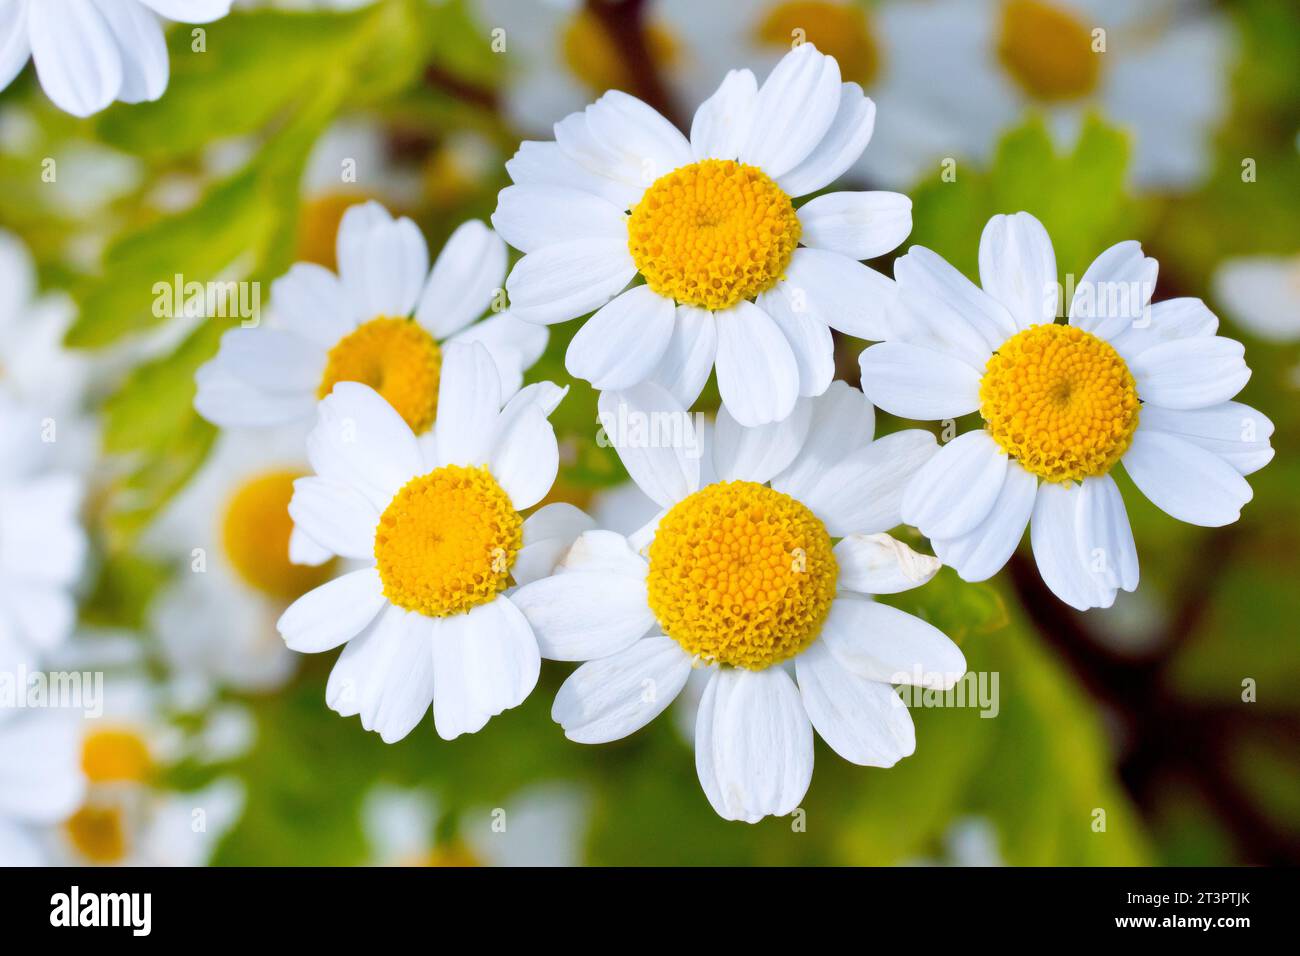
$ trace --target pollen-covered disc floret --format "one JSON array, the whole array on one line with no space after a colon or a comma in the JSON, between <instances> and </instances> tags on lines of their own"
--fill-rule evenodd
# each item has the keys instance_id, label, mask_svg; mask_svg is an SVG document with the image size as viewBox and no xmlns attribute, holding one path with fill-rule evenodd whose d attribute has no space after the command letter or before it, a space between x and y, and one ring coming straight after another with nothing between
<instances>
[{"instance_id":1,"label":"pollen-covered disc floret","mask_svg":"<svg viewBox=\"0 0 1300 956\"><path fill-rule=\"evenodd\" d=\"M1104 340L1071 325L1049 324L1028 328L1006 341L990 358L980 386L980 412L991 435L1003 450L1028 471L1048 481L1067 482L1106 474L1127 450L1138 425L1140 404L1133 376L1118 352Z\"/></svg>"},{"instance_id":2,"label":"pollen-covered disc floret","mask_svg":"<svg viewBox=\"0 0 1300 956\"><path fill-rule=\"evenodd\" d=\"M293 492L293 482L299 475L289 470L276 470L252 476L238 487L228 501L222 523L222 547L231 565L240 579L253 588L274 598L290 600L323 583L329 576L330 568L292 564L289 555L289 545L293 524L288 509Z\"/></svg>"},{"instance_id":3,"label":"pollen-covered disc floret","mask_svg":"<svg viewBox=\"0 0 1300 956\"><path fill-rule=\"evenodd\" d=\"M522 542L522 520L507 495L486 467L447 466L413 479L398 491L382 515L375 532L374 552L386 599L395 605L435 618L462 613L491 600L509 584L511 568Z\"/></svg>"},{"instance_id":4,"label":"pollen-covered disc floret","mask_svg":"<svg viewBox=\"0 0 1300 956\"><path fill-rule=\"evenodd\" d=\"M759 670L794 656L814 641L828 613L835 594L838 569L827 529L804 504L764 485L740 480L710 485L680 501L661 519L649 550L648 602L665 634L675 639L688 653L706 661Z\"/></svg>"},{"instance_id":5,"label":"pollen-covered disc floret","mask_svg":"<svg viewBox=\"0 0 1300 956\"><path fill-rule=\"evenodd\" d=\"M677 302L715 310L726 309L769 289L780 279L801 236L801 226L789 196L759 168L729 160L706 159L674 170L651 185L628 219L629 250L639 270L652 290Z\"/></svg>"},{"instance_id":6,"label":"pollen-covered disc floret","mask_svg":"<svg viewBox=\"0 0 1300 956\"><path fill-rule=\"evenodd\" d=\"M375 389L403 418L417 435L427 431L435 420L441 365L441 350L436 340L417 322L402 318L380 317L364 323L340 340L330 350L317 397L324 398L341 381L359 382Z\"/></svg>"}]
</instances>

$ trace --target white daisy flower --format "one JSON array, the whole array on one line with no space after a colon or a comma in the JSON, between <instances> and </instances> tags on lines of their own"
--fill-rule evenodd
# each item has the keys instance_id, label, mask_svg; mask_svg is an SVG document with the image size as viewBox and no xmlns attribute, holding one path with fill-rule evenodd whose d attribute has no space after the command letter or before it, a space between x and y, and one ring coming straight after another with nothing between
<instances>
[{"instance_id":1,"label":"white daisy flower","mask_svg":"<svg viewBox=\"0 0 1300 956\"><path fill-rule=\"evenodd\" d=\"M1215 297L1222 303L1228 315L1251 333L1271 341L1286 342L1300 340L1300 254L1288 256L1253 256L1230 259L1218 267L1213 280Z\"/></svg>"},{"instance_id":2,"label":"white daisy flower","mask_svg":"<svg viewBox=\"0 0 1300 956\"><path fill-rule=\"evenodd\" d=\"M547 417L565 392L548 382L528 386L502 407L502 390L493 361L480 343L448 345L438 399L439 413L432 441L421 443L400 416L372 388L342 381L319 406L319 421L307 440L308 456L317 476L297 480L289 511L296 525L335 554L367 564L302 596L280 617L278 628L291 650L319 653L346 643L327 683L327 704L343 716L360 715L363 726L391 743L408 735L432 704L436 731L446 740L481 729L491 717L522 702L536 683L541 662L537 640L509 593L509 587L549 572L557 556L587 522L573 506L551 504L524 520L520 513L545 497L558 471L558 444Z\"/></svg>"},{"instance_id":3,"label":"white daisy flower","mask_svg":"<svg viewBox=\"0 0 1300 956\"><path fill-rule=\"evenodd\" d=\"M936 559L918 554L883 532L900 524L899 506L906 484L937 449L932 434L915 429L872 440L874 412L861 393L838 381L820 397L800 400L787 420L760 428L744 428L724 409L701 457L691 457L697 435L676 443L654 442L634 423L671 422L690 430L682 405L655 382L601 396L601 416L630 475L662 509L655 522L629 539L609 531L588 531L577 540L553 575L522 587L514 594L548 658L586 661L561 686L551 714L574 742L599 743L620 739L643 726L673 703L695 668L710 669L694 731L697 773L709 801L723 818L749 821L793 811L806 793L813 767L813 728L840 756L860 765L888 767L915 750L912 720L892 683L950 688L966 670L961 651L932 625L869 597L925 584L940 567ZM622 415L633 427L612 429Z\"/></svg>"},{"instance_id":4,"label":"white daisy flower","mask_svg":"<svg viewBox=\"0 0 1300 956\"><path fill-rule=\"evenodd\" d=\"M310 472L303 449L308 429L298 424L271 430L224 430L200 471L147 532L143 543L150 551L177 561L177 575L150 606L150 623L175 677L190 684L200 699L222 686L244 691L264 691L281 686L294 672L297 657L285 647L274 624L291 602L334 575L333 555L294 526L288 510L295 480Z\"/></svg>"},{"instance_id":5,"label":"white daisy flower","mask_svg":"<svg viewBox=\"0 0 1300 956\"><path fill-rule=\"evenodd\" d=\"M505 240L525 253L506 281L515 316L536 323L558 323L597 310L575 335L567 353L567 369L602 390L627 388L648 380L660 381L689 408L715 365L722 401L738 422L750 426L788 417L798 397L824 393L834 374L831 328L873 340L883 333L884 310L895 293L892 281L858 261L890 252L911 232L911 200L894 192L828 193L795 208L793 199L824 188L853 163L871 138L875 107L855 83L842 83L837 63L807 43L785 56L760 88L749 70L733 71L696 113L689 140L645 103L615 90L555 125L556 142L525 142L507 167L515 184L502 191L492 222ZM645 283L627 287L639 275Z\"/></svg>"},{"instance_id":6,"label":"white daisy flower","mask_svg":"<svg viewBox=\"0 0 1300 956\"><path fill-rule=\"evenodd\" d=\"M99 717L47 711L47 725L40 737L29 739L31 766L48 778L41 783L51 807L41 814L41 826L26 830L24 847L32 864L89 866L106 865L190 866L206 864L218 840L238 818L243 802L242 787L234 780L220 779L200 791L182 792L163 787L158 776L180 756L180 734L162 718L155 689L132 676L110 676L104 686L103 713ZM0 722L0 752L4 752L7 729L24 718ZM4 862L5 842L0 837L0 862Z\"/></svg>"},{"instance_id":7,"label":"white daisy flower","mask_svg":"<svg viewBox=\"0 0 1300 956\"><path fill-rule=\"evenodd\" d=\"M375 865L445 867L488 866L503 867L574 866L580 864L590 801L582 791L568 785L550 784L531 787L511 797L500 807L478 807L458 815L454 834L437 840L441 813L437 801L427 792L381 784L372 788L362 803L362 823Z\"/></svg>"},{"instance_id":8,"label":"white daisy flower","mask_svg":"<svg viewBox=\"0 0 1300 956\"><path fill-rule=\"evenodd\" d=\"M1134 135L1133 179L1144 188L1187 188L1209 173L1211 132L1228 110L1228 61L1233 43L1228 20L1192 0L1160 0L1140 4L1111 0L885 0L871 5L851 0L733 0L725 5L683 0L661 0L656 5L666 33L681 40L676 67L691 88L712 88L729 62L765 66L798 42L811 42L838 60L845 80L857 82L877 101L881 115L874 146L854 167L854 172L886 185L907 186L927 174L936 175L944 157L988 161L1001 134L1021 120L1027 110L1043 111L1062 143L1073 141L1083 117L1092 109L1125 126Z\"/></svg>"},{"instance_id":9,"label":"white daisy flower","mask_svg":"<svg viewBox=\"0 0 1300 956\"><path fill-rule=\"evenodd\" d=\"M0 866L37 866L45 863L43 836L49 827L56 826L74 813L84 798L85 781L80 764L81 754L78 719L69 713L52 710L0 713Z\"/></svg>"},{"instance_id":10,"label":"white daisy flower","mask_svg":"<svg viewBox=\"0 0 1300 956\"><path fill-rule=\"evenodd\" d=\"M275 314L257 326L226 331L217 355L198 370L195 407L203 417L222 427L259 427L311 420L316 404L340 381L360 382L375 388L418 434L427 433L435 421L442 354L448 341L477 341L488 347L508 396L519 387L524 371L539 358L546 345L547 332L504 311L476 324L495 299L506 273L506 245L483 223L473 220L459 226L429 270L427 244L415 224L406 217L395 219L373 200L350 208L344 215L337 236L338 275L316 264L299 263L271 286Z\"/></svg>"},{"instance_id":11,"label":"white daisy flower","mask_svg":"<svg viewBox=\"0 0 1300 956\"><path fill-rule=\"evenodd\" d=\"M22 406L0 393L0 645L0 672L14 673L22 667L31 667L70 636L76 619L75 588L85 567L88 541L79 519L85 483L71 472L46 470L39 465L42 426L39 411Z\"/></svg>"},{"instance_id":12,"label":"white daisy flower","mask_svg":"<svg viewBox=\"0 0 1300 956\"><path fill-rule=\"evenodd\" d=\"M936 554L968 581L986 580L1006 563L1030 523L1032 549L1045 582L1060 599L1079 609L1111 606L1119 589L1134 591L1138 582L1138 558L1123 501L1110 472L1120 461L1139 489L1157 506L1181 521L1216 527L1236 521L1253 492L1244 477L1270 461L1272 423L1256 410L1231 400L1250 378L1242 344L1216 335L1218 320L1199 299L1183 298L1151 304L1158 266L1135 241L1121 242L1099 255L1084 274L1070 303L1068 324L1055 323L1060 299L1054 250L1041 222L1024 212L989 220L978 250L981 290L935 253L916 246L894 264L900 294L890 340L865 349L860 359L864 391L879 408L910 419L954 419L978 411L984 427L952 439L918 475L902 501L902 517L931 538Z\"/></svg>"},{"instance_id":13,"label":"white daisy flower","mask_svg":"<svg viewBox=\"0 0 1300 956\"><path fill-rule=\"evenodd\" d=\"M169 79L169 61L160 17L187 23L209 23L228 15L232 0L0 0L0 90L8 86L31 57L43 90L58 108L81 118L99 112L116 100L129 103L157 100L163 95Z\"/></svg>"}]
</instances>

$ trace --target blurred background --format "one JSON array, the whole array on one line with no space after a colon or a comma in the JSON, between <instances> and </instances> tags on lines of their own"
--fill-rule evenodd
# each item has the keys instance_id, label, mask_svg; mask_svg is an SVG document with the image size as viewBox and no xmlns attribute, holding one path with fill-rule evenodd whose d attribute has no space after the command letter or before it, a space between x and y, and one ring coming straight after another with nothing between
<instances>
[{"instance_id":1,"label":"blurred background","mask_svg":"<svg viewBox=\"0 0 1300 956\"><path fill-rule=\"evenodd\" d=\"M946 0L627 0L421 0L237 2L231 15L195 34L187 24L170 28L171 85L163 99L75 120L48 103L30 66L0 96L0 397L59 431L39 454L85 481L80 518L89 540L72 639L49 653L45 667L104 671L108 721L80 726L86 804L38 835L47 862L270 864L408 863L1150 865L1300 862L1300 261L1300 7L1294 1ZM975 279L979 233L990 214L1028 209L1048 226L1064 280L1113 242L1136 237L1161 264L1156 298L1204 297L1255 373L1240 398L1274 420L1276 460L1250 479L1256 494L1237 525L1213 530L1176 523L1122 481L1141 558L1142 586L1107 610L1079 615L1051 597L1024 553L987 584L965 584L949 571L898 601L957 639L996 701L914 708L918 751L891 770L851 767L821 744L803 815L748 825L718 820L698 787L690 747L691 705L617 744L586 748L566 741L548 711L569 666L548 663L530 700L475 734L444 743L426 722L393 746L326 709L323 687L335 654L290 655L273 622L311 576L257 576L231 528L270 542L289 532L273 521L240 526L239 495L266 474L302 467L301 433L219 434L192 410L194 373L237 319L161 318L154 308L156 282L234 280L269 284L297 260L333 265L335 227L347 206L371 197L418 222L434 253L460 221L490 216L513 150L609 87L631 91L683 126L729 68L765 71L795 42L830 52L878 104L875 138L843 187L903 190L915 200L912 243L932 247ZM555 416L563 462L553 498L586 506L614 528L639 524L618 459L595 441L595 394L562 368L575 322L553 327L548 353L527 376L572 386ZM838 339L841 376L855 383L861 342ZM882 413L880 432L905 427Z\"/></svg>"}]
</instances>

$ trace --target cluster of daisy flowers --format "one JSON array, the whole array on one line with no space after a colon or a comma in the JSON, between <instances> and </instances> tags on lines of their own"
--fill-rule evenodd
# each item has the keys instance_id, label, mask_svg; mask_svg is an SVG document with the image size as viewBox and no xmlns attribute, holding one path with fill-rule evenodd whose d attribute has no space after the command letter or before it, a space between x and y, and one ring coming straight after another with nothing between
<instances>
[{"instance_id":1,"label":"cluster of daisy flowers","mask_svg":"<svg viewBox=\"0 0 1300 956\"><path fill-rule=\"evenodd\" d=\"M271 321L229 333L198 377L197 409L225 428L302 428L304 455L251 497L288 516L271 563L230 550L236 577L279 596L277 630L294 652L341 651L327 684L327 705L391 742L407 736L430 710L441 738L475 732L533 692L543 659L581 663L560 688L551 715L574 742L616 741L651 722L701 674L694 743L699 783L720 817L751 822L796 809L811 784L814 730L847 761L886 768L915 751L914 727L897 685L950 688L967 670L961 650L934 626L873 598L923 586L946 563L971 582L995 575L1019 545L1026 527L1045 584L1074 608L1102 607L1138 584L1137 552L1112 469L1121 463L1141 492L1176 518L1208 526L1234 521L1251 493L1244 477L1271 458L1269 420L1232 400L1248 379L1241 344L1216 336L1217 320L1198 299L1151 303L1157 266L1131 241L1101 252L1062 311L1052 242L1028 213L994 217L980 242L980 288L931 251L915 246L896 262L893 279L863 264L896 248L911 230L910 200L898 193L824 191L859 160L872 135L876 107L832 58L806 43L786 54L761 85L749 70L732 71L696 112L688 137L641 100L613 91L554 125L555 140L522 144L491 222L462 225L432 264L417 227L371 202L348 210L337 233L337 273L300 263L273 287ZM521 385L546 343L546 326L585 317L567 351L566 370L600 390L600 420L625 468L656 513L631 535L612 532L573 505L548 499L560 456L550 416L567 390L550 382ZM969 420L972 427L940 447L931 431L912 427L876 438L874 405L908 420ZM835 380L833 330L873 342L861 355L862 389ZM714 422L690 415L710 374L723 402ZM936 557L918 553L888 532L907 523L931 540ZM673 440L657 443L627 423L674 422ZM503 281L509 310L489 311ZM523 254L507 276L507 243Z\"/></svg>"}]
</instances>

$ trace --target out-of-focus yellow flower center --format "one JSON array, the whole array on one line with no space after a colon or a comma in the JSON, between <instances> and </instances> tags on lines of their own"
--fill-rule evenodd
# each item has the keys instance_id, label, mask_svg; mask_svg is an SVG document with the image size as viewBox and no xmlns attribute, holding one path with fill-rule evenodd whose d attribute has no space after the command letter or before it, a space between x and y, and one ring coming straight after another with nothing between
<instances>
[{"instance_id":1,"label":"out-of-focus yellow flower center","mask_svg":"<svg viewBox=\"0 0 1300 956\"><path fill-rule=\"evenodd\" d=\"M573 75L593 93L600 94L612 89L628 90L632 84L632 78L624 58L601 20L589 10L584 7L569 19L562 32L561 41L563 60ZM652 63L662 71L671 68L679 58L680 47L672 35L660 25L650 22L645 29L646 41Z\"/></svg>"},{"instance_id":2,"label":"out-of-focus yellow flower center","mask_svg":"<svg viewBox=\"0 0 1300 956\"><path fill-rule=\"evenodd\" d=\"M487 468L449 465L409 481L394 497L382 515L375 534L374 552L387 600L398 606L435 618L466 612L495 598L509 583L510 571L522 542L522 520L508 497Z\"/></svg>"},{"instance_id":3,"label":"out-of-focus yellow flower center","mask_svg":"<svg viewBox=\"0 0 1300 956\"><path fill-rule=\"evenodd\" d=\"M1063 101L1085 96L1096 90L1101 64L1100 55L1092 51L1091 30L1071 13L1043 0L1005 0L997 40L998 57L1014 79L1029 95L1044 101Z\"/></svg>"},{"instance_id":4,"label":"out-of-focus yellow flower center","mask_svg":"<svg viewBox=\"0 0 1300 956\"><path fill-rule=\"evenodd\" d=\"M833 56L839 64L844 81L854 81L865 87L876 79L880 70L880 51L865 10L855 4L825 0L791 0L773 6L765 12L756 29L759 42L773 46L787 47L796 42L812 42L823 53Z\"/></svg>"},{"instance_id":5,"label":"out-of-focus yellow flower center","mask_svg":"<svg viewBox=\"0 0 1300 956\"><path fill-rule=\"evenodd\" d=\"M1030 472L1048 481L1065 482L1106 474L1128 448L1138 424L1140 404L1134 378L1118 352L1104 340L1073 326L1047 323L1026 329L1004 342L988 362L980 387L980 411L989 432L1002 449Z\"/></svg>"},{"instance_id":6,"label":"out-of-focus yellow flower center","mask_svg":"<svg viewBox=\"0 0 1300 956\"><path fill-rule=\"evenodd\" d=\"M329 565L314 567L293 564L289 557L289 543L293 525L288 510L293 491L293 481L301 475L287 470L277 470L253 476L239 486L227 501L222 527L222 546L231 565L240 579L253 588L277 599L292 600L321 584L329 577L332 569Z\"/></svg>"},{"instance_id":7,"label":"out-of-focus yellow flower center","mask_svg":"<svg viewBox=\"0 0 1300 956\"><path fill-rule=\"evenodd\" d=\"M347 209L365 200L366 196L358 191L337 190L319 194L304 201L299 212L296 261L316 263L333 271L337 270L336 241L339 226Z\"/></svg>"},{"instance_id":8,"label":"out-of-focus yellow flower center","mask_svg":"<svg viewBox=\"0 0 1300 956\"><path fill-rule=\"evenodd\" d=\"M65 831L74 848L83 859L95 864L111 864L120 862L127 856L127 831L124 810L116 805L97 806L89 804L80 809L65 822Z\"/></svg>"},{"instance_id":9,"label":"out-of-focus yellow flower center","mask_svg":"<svg viewBox=\"0 0 1300 956\"><path fill-rule=\"evenodd\" d=\"M105 727L87 734L82 743L82 769L87 779L92 783L144 782L150 776L153 764L148 746L139 734L130 729Z\"/></svg>"},{"instance_id":10,"label":"out-of-focus yellow flower center","mask_svg":"<svg viewBox=\"0 0 1300 956\"><path fill-rule=\"evenodd\" d=\"M692 655L706 661L759 670L794 656L816 639L835 595L838 570L828 531L805 505L764 485L739 480L710 485L680 501L661 519L649 550L648 594L650 607L663 630Z\"/></svg>"},{"instance_id":11,"label":"out-of-focus yellow flower center","mask_svg":"<svg viewBox=\"0 0 1300 956\"><path fill-rule=\"evenodd\" d=\"M782 276L802 233L791 199L761 169L729 160L708 159L673 170L650 186L628 219L629 250L651 290L680 302L714 310L725 309L771 288Z\"/></svg>"},{"instance_id":12,"label":"out-of-focus yellow flower center","mask_svg":"<svg viewBox=\"0 0 1300 956\"><path fill-rule=\"evenodd\" d=\"M335 344L328 354L326 367L317 395L323 398L341 381L360 382L373 388L399 413L417 435L431 428L436 416L441 364L441 350L436 340L417 322L402 318L379 317L362 324Z\"/></svg>"}]
</instances>

